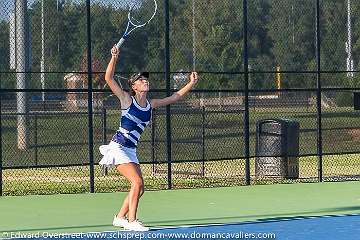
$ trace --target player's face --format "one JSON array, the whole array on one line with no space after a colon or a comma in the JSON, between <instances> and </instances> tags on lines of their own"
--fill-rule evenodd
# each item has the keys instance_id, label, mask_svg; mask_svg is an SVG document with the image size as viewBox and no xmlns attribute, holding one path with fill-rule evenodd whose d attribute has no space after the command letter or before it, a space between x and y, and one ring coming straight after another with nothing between
<instances>
[{"instance_id":1,"label":"player's face","mask_svg":"<svg viewBox=\"0 0 360 240\"><path fill-rule=\"evenodd\" d=\"M136 80L133 84L133 89L136 91L143 92L147 92L149 89L149 83L147 78L143 76L140 77L140 78Z\"/></svg>"}]
</instances>

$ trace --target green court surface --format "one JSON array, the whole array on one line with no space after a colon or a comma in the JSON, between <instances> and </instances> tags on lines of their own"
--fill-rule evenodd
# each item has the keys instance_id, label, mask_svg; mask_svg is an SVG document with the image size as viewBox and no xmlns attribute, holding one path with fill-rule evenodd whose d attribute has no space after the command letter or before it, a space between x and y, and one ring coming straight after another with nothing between
<instances>
[{"instance_id":1,"label":"green court surface","mask_svg":"<svg viewBox=\"0 0 360 240\"><path fill-rule=\"evenodd\" d=\"M171 190L145 192L140 204L139 219L149 226L167 226L200 225L214 223L231 223L248 221L277 219L287 217L314 216L352 214L360 214L360 182L351 182L315 183L293 184L263 185L216 188ZM119 208L126 193L118 193L77 194L69 195L23 196L9 197L0 197L0 232L37 232L41 231L52 232L87 232L117 230L112 225L112 218Z\"/></svg>"}]
</instances>

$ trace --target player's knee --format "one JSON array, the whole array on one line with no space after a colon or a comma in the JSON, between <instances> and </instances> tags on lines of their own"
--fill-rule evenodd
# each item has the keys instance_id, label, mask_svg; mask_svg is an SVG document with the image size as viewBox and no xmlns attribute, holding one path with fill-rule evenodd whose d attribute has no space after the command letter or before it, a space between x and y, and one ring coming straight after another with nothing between
<instances>
[{"instance_id":1,"label":"player's knee","mask_svg":"<svg viewBox=\"0 0 360 240\"><path fill-rule=\"evenodd\" d=\"M140 191L140 193L142 192L144 188L144 184L142 178L135 178L137 179L133 179L131 183L133 188L134 188L139 191Z\"/></svg>"}]
</instances>

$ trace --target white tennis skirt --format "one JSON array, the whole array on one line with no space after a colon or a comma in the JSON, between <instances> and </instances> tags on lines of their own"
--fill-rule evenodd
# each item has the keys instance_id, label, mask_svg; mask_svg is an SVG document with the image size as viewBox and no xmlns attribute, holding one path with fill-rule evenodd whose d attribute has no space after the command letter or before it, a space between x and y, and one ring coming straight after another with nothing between
<instances>
[{"instance_id":1,"label":"white tennis skirt","mask_svg":"<svg viewBox=\"0 0 360 240\"><path fill-rule=\"evenodd\" d=\"M100 165L111 166L115 166L121 164L133 162L132 163L140 164L136 154L136 148L128 148L121 145L115 142L111 141L108 145L101 145L99 148L100 152L103 156L103 157L99 163Z\"/></svg>"}]
</instances>

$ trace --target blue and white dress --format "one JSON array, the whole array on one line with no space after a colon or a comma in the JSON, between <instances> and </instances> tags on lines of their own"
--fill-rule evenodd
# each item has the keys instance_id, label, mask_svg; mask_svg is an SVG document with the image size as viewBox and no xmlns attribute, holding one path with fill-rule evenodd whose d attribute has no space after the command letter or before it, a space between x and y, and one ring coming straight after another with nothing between
<instances>
[{"instance_id":1,"label":"blue and white dress","mask_svg":"<svg viewBox=\"0 0 360 240\"><path fill-rule=\"evenodd\" d=\"M140 137L144 130L147 125L149 125L151 118L151 112L152 108L148 100L147 105L143 108L137 103L135 98L132 95L132 102L130 106L126 109L121 111L120 126L118 130L117 130L109 144L100 146L99 149L103 157L99 164L109 166L115 166L120 164L132 162L138 164L140 164L136 154L136 150Z\"/></svg>"}]
</instances>

